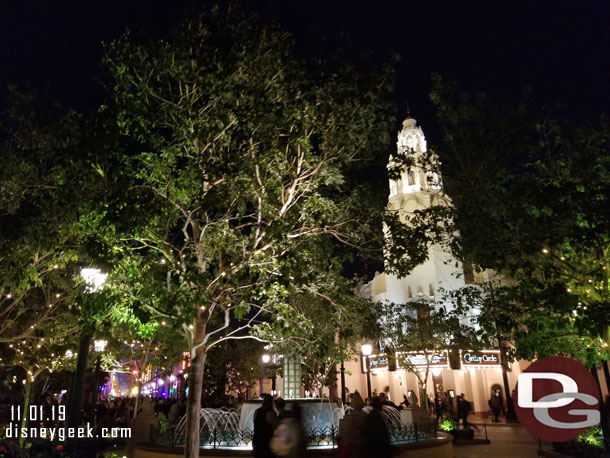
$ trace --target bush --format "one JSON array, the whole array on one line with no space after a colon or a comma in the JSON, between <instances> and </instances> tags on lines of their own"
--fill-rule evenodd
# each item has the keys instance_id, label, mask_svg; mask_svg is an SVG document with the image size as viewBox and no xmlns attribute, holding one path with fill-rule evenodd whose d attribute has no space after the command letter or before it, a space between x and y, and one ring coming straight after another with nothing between
<instances>
[{"instance_id":1,"label":"bush","mask_svg":"<svg viewBox=\"0 0 610 458\"><path fill-rule=\"evenodd\" d=\"M18 443L13 441L5 440L0 440L0 458L27 458L28 455L26 451L19 447Z\"/></svg>"},{"instance_id":2,"label":"bush","mask_svg":"<svg viewBox=\"0 0 610 458\"><path fill-rule=\"evenodd\" d=\"M451 432L457 430L458 430L458 425L452 417L446 414L439 418L439 422L438 426L440 430L447 432Z\"/></svg>"}]
</instances>

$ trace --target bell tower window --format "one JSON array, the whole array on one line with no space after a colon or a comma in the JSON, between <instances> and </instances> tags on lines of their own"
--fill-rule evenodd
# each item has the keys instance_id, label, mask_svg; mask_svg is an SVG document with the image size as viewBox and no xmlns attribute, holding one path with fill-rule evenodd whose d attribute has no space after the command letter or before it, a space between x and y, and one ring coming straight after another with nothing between
<instances>
[{"instance_id":1,"label":"bell tower window","mask_svg":"<svg viewBox=\"0 0 610 458\"><path fill-rule=\"evenodd\" d=\"M392 197L398 194L398 183L394 180L390 180L389 183L389 188L390 194L389 192L389 197Z\"/></svg>"},{"instance_id":2,"label":"bell tower window","mask_svg":"<svg viewBox=\"0 0 610 458\"><path fill-rule=\"evenodd\" d=\"M411 170L409 170L408 175L408 185L411 186L415 185L416 183L416 179L415 172Z\"/></svg>"}]
</instances>

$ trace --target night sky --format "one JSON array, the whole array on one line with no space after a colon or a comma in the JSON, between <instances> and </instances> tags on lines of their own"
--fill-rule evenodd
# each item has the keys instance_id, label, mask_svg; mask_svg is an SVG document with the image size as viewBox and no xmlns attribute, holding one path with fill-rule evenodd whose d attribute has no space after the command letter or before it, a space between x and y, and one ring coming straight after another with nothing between
<instances>
[{"instance_id":1,"label":"night sky","mask_svg":"<svg viewBox=\"0 0 610 458\"><path fill-rule=\"evenodd\" d=\"M398 70L396 102L399 108L399 116L405 117L407 99L412 113L425 128L434 123L432 108L427 95L430 88L430 74L436 72L459 83L464 88L491 91L517 97L525 85L533 86L536 104L561 104L567 113L577 118L595 118L610 107L610 2L600 0L458 1L368 1L252 1L246 4L265 16L275 17L285 29L295 34L299 45L306 48L322 38L327 44L321 53L331 52L339 37L348 37L357 50L369 50L381 61L397 51L402 57ZM22 89L31 88L45 93L67 106L83 110L93 109L104 100L97 80L100 71L101 41L110 41L126 28L161 31L169 27L178 12L181 1L89 0L0 0L0 107L6 104L5 86L14 82Z\"/></svg>"}]
</instances>

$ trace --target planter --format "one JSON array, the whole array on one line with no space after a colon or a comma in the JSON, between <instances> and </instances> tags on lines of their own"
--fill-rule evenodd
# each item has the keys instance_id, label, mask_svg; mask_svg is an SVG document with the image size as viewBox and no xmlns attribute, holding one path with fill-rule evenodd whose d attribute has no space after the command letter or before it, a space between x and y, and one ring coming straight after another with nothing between
<instances>
[{"instance_id":1,"label":"planter","mask_svg":"<svg viewBox=\"0 0 610 458\"><path fill-rule=\"evenodd\" d=\"M470 440L474 439L474 430L470 428L466 428L468 429L461 429L449 431L449 433L453 436L454 440Z\"/></svg>"},{"instance_id":2,"label":"planter","mask_svg":"<svg viewBox=\"0 0 610 458\"><path fill-rule=\"evenodd\" d=\"M576 441L567 441L569 442L553 443L553 449L562 456L574 458L599 458L604 456L604 451L597 447L591 445L580 443Z\"/></svg>"}]
</instances>

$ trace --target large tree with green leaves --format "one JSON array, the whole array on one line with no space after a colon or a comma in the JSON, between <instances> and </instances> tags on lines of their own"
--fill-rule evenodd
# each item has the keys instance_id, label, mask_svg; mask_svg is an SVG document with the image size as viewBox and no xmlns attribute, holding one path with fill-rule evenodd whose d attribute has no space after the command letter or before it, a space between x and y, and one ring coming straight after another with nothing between
<instances>
[{"instance_id":1,"label":"large tree with green leaves","mask_svg":"<svg viewBox=\"0 0 610 458\"><path fill-rule=\"evenodd\" d=\"M0 344L0 350L2 365L21 368L25 374L23 381L24 392L21 427L26 427L29 420L29 405L37 392L35 388L40 376L46 372L52 373L56 371L67 370L74 371L76 360L74 353L78 328L74 329L73 323L70 317L64 316L62 320L58 317L51 321L46 321L35 329L34 333L23 339ZM20 445L25 444L25 438L19 437ZM40 391L44 394L44 386Z\"/></svg>"},{"instance_id":2,"label":"large tree with green leaves","mask_svg":"<svg viewBox=\"0 0 610 458\"><path fill-rule=\"evenodd\" d=\"M608 374L606 343L610 321L608 280L610 227L607 210L610 193L610 132L607 121L575 123L532 110L525 101L513 104L501 102L487 95L460 93L455 84L447 84L437 77L431 97L437 108L443 141L438 150L446 168L444 175L446 188L454 203L450 222L461 232L453 247L462 258L484 268L493 268L519 287L505 290L511 294L518 292L509 304L517 312L521 306L528 313L513 313L510 339L514 341L517 354L530 357L552 354L551 343L556 353L577 357L594 370L600 363Z\"/></svg>"},{"instance_id":3,"label":"large tree with green leaves","mask_svg":"<svg viewBox=\"0 0 610 458\"><path fill-rule=\"evenodd\" d=\"M10 342L33 338L39 328L52 324L60 314L65 314L67 310L78 307L75 275L78 271L78 263L83 257L76 228L83 203L81 192L92 170L79 153L79 132L85 124L79 115L32 95L24 95L13 89L10 93L9 108L2 114L0 122L0 222L0 335L0 342Z\"/></svg>"},{"instance_id":4,"label":"large tree with green leaves","mask_svg":"<svg viewBox=\"0 0 610 458\"><path fill-rule=\"evenodd\" d=\"M102 293L88 294L87 287L80 275L81 269L96 262L99 256L96 218L107 185L102 172L113 144L101 116L86 116L64 109L51 101L13 90L8 111L2 115L1 123L0 220L0 307L0 342L35 340L40 336L36 329L55 327L55 337L64 330L81 333L78 363L72 395L73 412L68 418L77 425L90 340L96 323L103 317L106 304Z\"/></svg>"},{"instance_id":5,"label":"large tree with green leaves","mask_svg":"<svg viewBox=\"0 0 610 458\"><path fill-rule=\"evenodd\" d=\"M331 387L336 384L337 366L343 362L353 359L359 353L361 340L377 338L379 311L378 304L355 294L352 283L336 277L335 288L330 288L321 281L316 289L306 286L306 292L289 298L289 303L294 312L288 327L294 330L290 339L274 345L273 351L284 356L300 358L305 374L310 380L311 391L317 391L321 394L324 386ZM280 327L287 324L278 321L267 326L259 326L256 334L270 340L281 333L280 329L273 330L273 326Z\"/></svg>"},{"instance_id":6,"label":"large tree with green leaves","mask_svg":"<svg viewBox=\"0 0 610 458\"><path fill-rule=\"evenodd\" d=\"M445 84L438 78L432 98L437 106L444 140L439 152L446 166L445 185L452 200L451 228L460 230L460 237L455 238L454 248L461 257L477 266L494 269L514 283L532 279L538 284L528 283L539 294L545 288L555 301L546 301L549 312L556 303L557 311L570 317L576 323L580 333L607 339L609 287L608 283L610 222L606 210L610 196L609 130L605 121L584 127L555 120L527 109L525 104L503 106L483 94L472 95L458 92L455 84ZM566 310L557 294L557 287L576 299L573 308Z\"/></svg>"},{"instance_id":7,"label":"large tree with green leaves","mask_svg":"<svg viewBox=\"0 0 610 458\"><path fill-rule=\"evenodd\" d=\"M479 341L473 329L467 324L460 321L461 316L456 314L454 310L447 310L446 305L441 304L422 296L406 303L398 304L386 301L382 305L381 340L392 357L395 351L400 350L397 361L401 367L415 375L418 380L420 391L422 395L422 406L428 408L428 398L426 388L428 378L434 358L448 349L477 348ZM413 354L419 355L416 363L411 359Z\"/></svg>"},{"instance_id":8,"label":"large tree with green leaves","mask_svg":"<svg viewBox=\"0 0 610 458\"><path fill-rule=\"evenodd\" d=\"M127 258L138 257L149 293L141 302L149 317L183 335L191 355L185 457L196 457L199 452L199 413L206 352L223 341L249 337L250 330L268 316L289 322L294 312L287 297L325 279L321 272L337 273L337 257L344 254L341 245L363 248L381 245L372 216L383 201L355 179L358 168L379 154L388 143L390 73L378 73L342 62L303 61L295 55L292 37L235 8L190 16L168 39L141 44L128 35L109 46L105 61L110 77L108 85L116 120L131 147L122 169L131 180L122 197L110 205L109 214L126 210L140 216L143 222L116 242ZM277 338L292 333L287 326Z\"/></svg>"}]
</instances>

